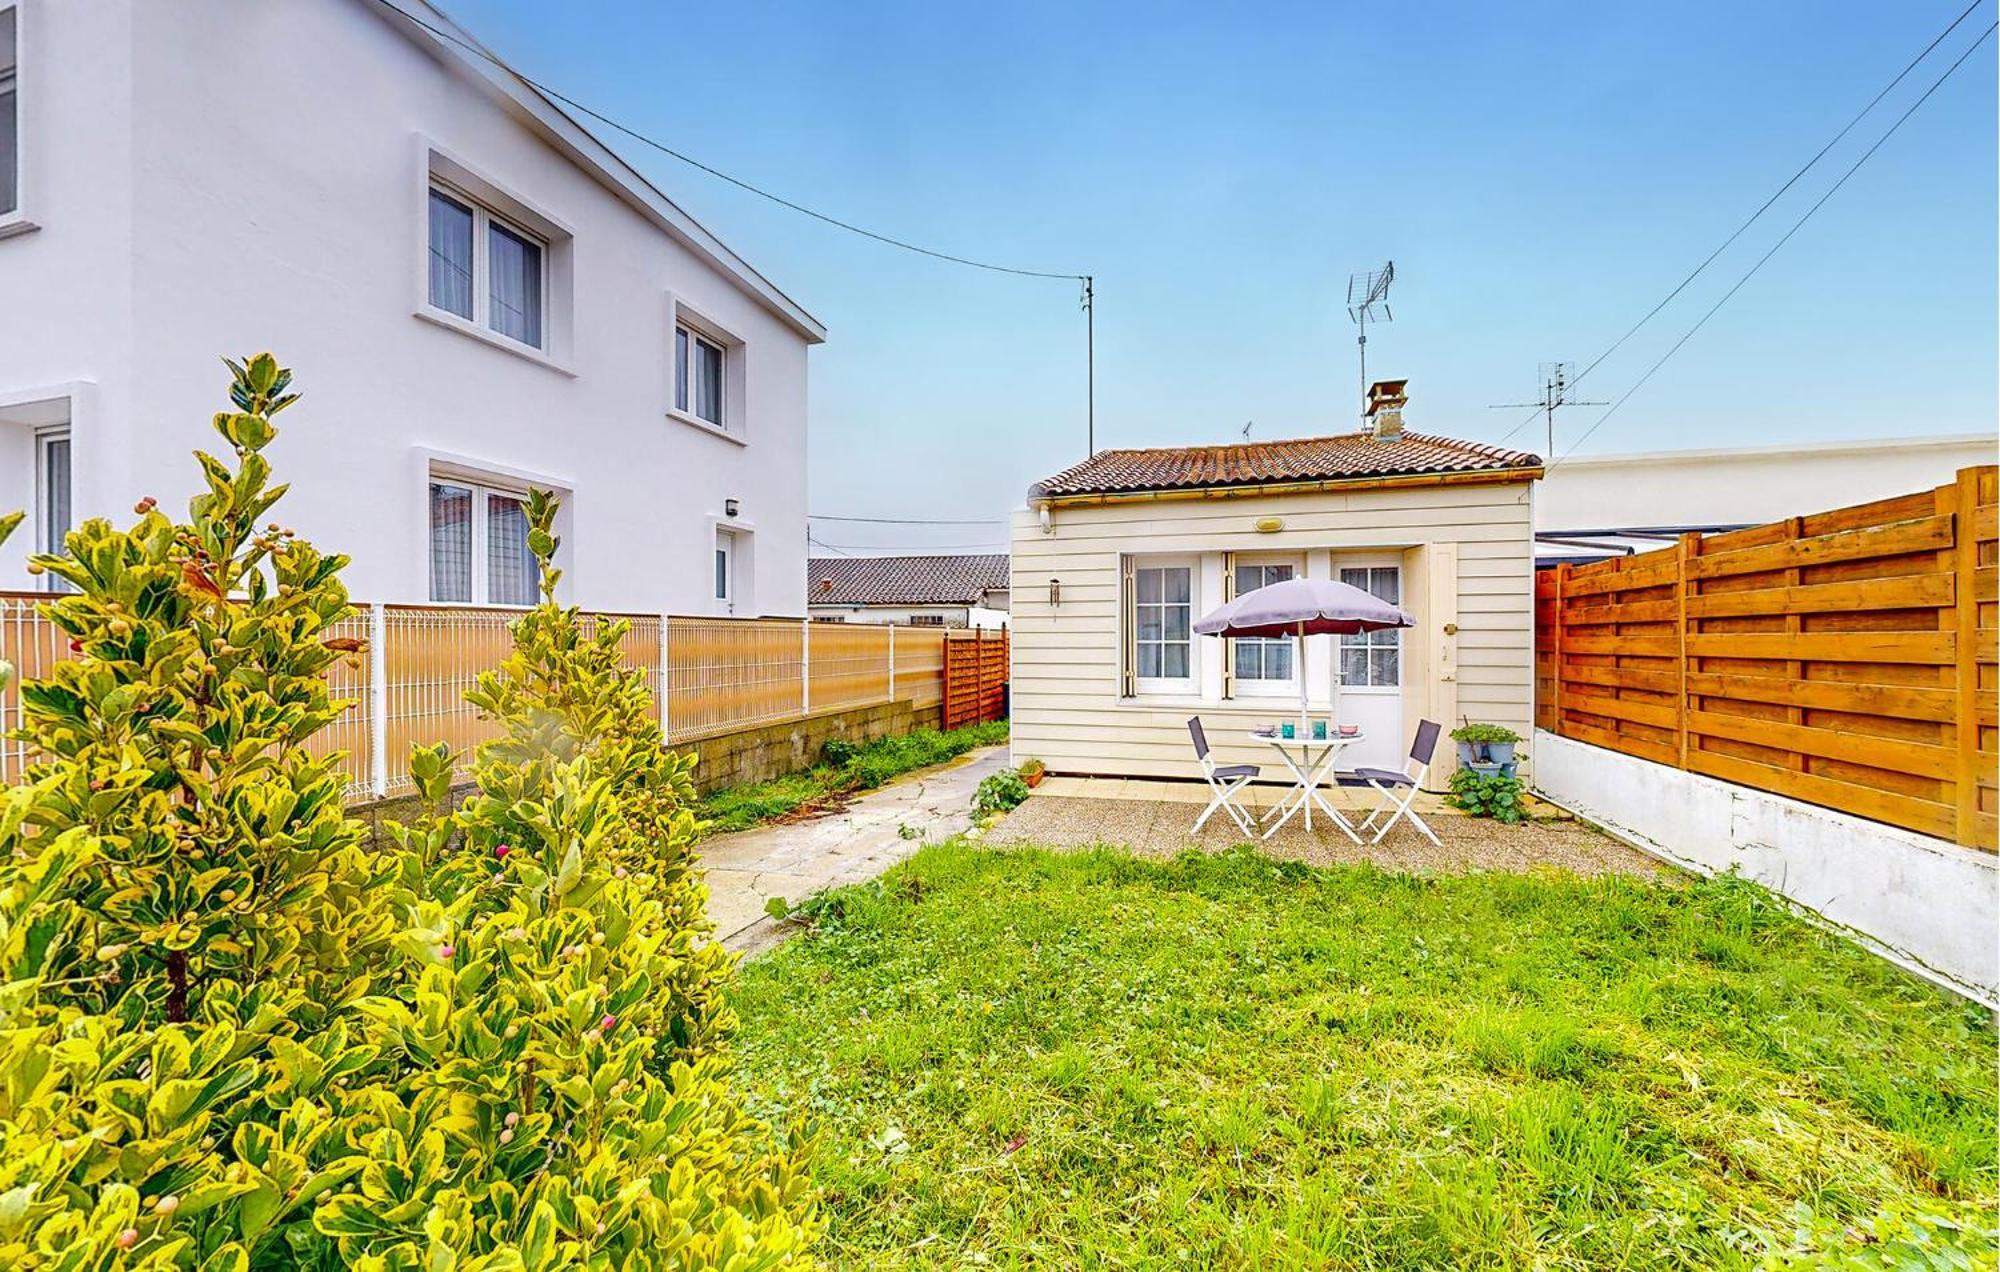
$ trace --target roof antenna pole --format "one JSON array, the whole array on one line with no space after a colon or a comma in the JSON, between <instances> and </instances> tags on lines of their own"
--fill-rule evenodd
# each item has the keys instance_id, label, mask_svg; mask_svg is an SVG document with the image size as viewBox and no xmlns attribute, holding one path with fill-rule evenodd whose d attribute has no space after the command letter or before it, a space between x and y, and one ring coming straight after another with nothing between
<instances>
[{"instance_id":1,"label":"roof antenna pole","mask_svg":"<svg viewBox=\"0 0 2000 1272\"><path fill-rule=\"evenodd\" d=\"M1521 402L1506 404L1491 404L1489 409L1517 409L1533 406L1545 419L1547 448L1544 453L1544 459L1554 456L1554 423L1557 410L1562 407L1608 405L1606 402L1577 400L1567 397L1570 383L1574 378L1573 363L1560 361L1539 363L1538 374L1542 382L1542 393L1540 402Z\"/></svg>"},{"instance_id":2,"label":"roof antenna pole","mask_svg":"<svg viewBox=\"0 0 2000 1272\"><path fill-rule=\"evenodd\" d=\"M1364 431L1368 426L1367 402L1369 383L1366 367L1366 326L1369 321L1392 321L1393 315L1387 302L1389 289L1395 277L1394 261L1388 261L1378 270L1357 272L1350 275L1347 291L1348 311L1358 330L1357 340L1360 365L1360 394ZM1379 317L1375 310L1380 305Z\"/></svg>"}]
</instances>

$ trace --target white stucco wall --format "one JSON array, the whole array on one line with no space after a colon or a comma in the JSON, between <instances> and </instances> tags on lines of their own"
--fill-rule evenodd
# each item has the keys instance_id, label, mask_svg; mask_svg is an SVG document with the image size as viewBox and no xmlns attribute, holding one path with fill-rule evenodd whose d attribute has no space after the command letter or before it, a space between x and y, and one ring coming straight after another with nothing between
<instances>
[{"instance_id":1,"label":"white stucco wall","mask_svg":"<svg viewBox=\"0 0 2000 1272\"><path fill-rule=\"evenodd\" d=\"M566 548L569 597L594 608L685 613L721 612L712 595L714 531L732 498L749 551L740 555L737 613L804 614L807 334L573 162L497 94L405 37L364 0L215 0L197 5L22 0L26 198L39 228L0 240L0 406L49 384L83 383L92 402L73 422L76 514L124 516L142 494L178 504L199 485L190 449L218 445L209 423L227 382L219 357L269 349L296 370L304 399L283 417L271 460L292 489L281 517L323 547L351 554L350 590L366 599L428 599L426 475L438 456L570 490ZM572 233L571 318L552 365L421 319L427 153L437 149ZM742 341L741 432L728 439L669 416L672 306L678 301ZM0 561L0 587L19 586L18 553ZM560 331L560 288L551 288L550 324Z\"/></svg>"},{"instance_id":2,"label":"white stucco wall","mask_svg":"<svg viewBox=\"0 0 2000 1272\"><path fill-rule=\"evenodd\" d=\"M1539 483L1535 497L1535 530L1549 531L1673 525L1760 524L1803 513L1849 506L1952 482L1958 468L1995 462L1996 439L1990 434L1580 457L1561 461Z\"/></svg>"},{"instance_id":3,"label":"white stucco wall","mask_svg":"<svg viewBox=\"0 0 2000 1272\"><path fill-rule=\"evenodd\" d=\"M1533 742L1535 790L1667 859L1708 874L1737 868L1742 875L1865 937L1879 952L1991 1005L2000 1006L2000 859L1985 853L1809 804L1696 775L1537 730Z\"/></svg>"}]
</instances>

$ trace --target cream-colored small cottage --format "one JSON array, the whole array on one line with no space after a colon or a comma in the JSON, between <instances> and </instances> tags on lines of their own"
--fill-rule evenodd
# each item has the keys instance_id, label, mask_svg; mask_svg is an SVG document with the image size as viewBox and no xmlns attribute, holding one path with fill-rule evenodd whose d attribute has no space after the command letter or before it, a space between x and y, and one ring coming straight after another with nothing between
<instances>
[{"instance_id":1,"label":"cream-colored small cottage","mask_svg":"<svg viewBox=\"0 0 2000 1272\"><path fill-rule=\"evenodd\" d=\"M1242 445L1105 451L1032 487L1012 530L1012 749L1017 759L1040 758L1056 773L1159 777L1198 776L1185 720L1199 714L1220 763L1261 763L1272 781L1284 776L1268 746L1246 736L1254 725L1296 717L1301 674L1315 712L1325 717L1339 660L1342 719L1362 726L1367 740L1342 756L1342 764L1400 765L1419 719L1492 721L1531 733L1534 623L1531 491L1543 465L1535 455L1434 436L1354 434ZM1290 640L1223 640L1192 634L1192 621L1242 591L1295 575L1339 578L1396 602L1417 620L1414 629L1346 637L1309 637L1302 665ZM1444 746L1431 777L1439 787L1452 768Z\"/></svg>"}]
</instances>

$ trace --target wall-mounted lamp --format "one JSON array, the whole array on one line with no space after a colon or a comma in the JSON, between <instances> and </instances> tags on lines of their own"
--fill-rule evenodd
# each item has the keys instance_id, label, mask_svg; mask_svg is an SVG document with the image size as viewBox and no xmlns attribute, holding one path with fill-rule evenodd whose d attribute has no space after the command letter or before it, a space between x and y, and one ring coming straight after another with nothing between
<instances>
[{"instance_id":1,"label":"wall-mounted lamp","mask_svg":"<svg viewBox=\"0 0 2000 1272\"><path fill-rule=\"evenodd\" d=\"M725 515L730 518L734 518L738 516L739 512L739 501L734 498L727 498L725 501Z\"/></svg>"},{"instance_id":2,"label":"wall-mounted lamp","mask_svg":"<svg viewBox=\"0 0 2000 1272\"><path fill-rule=\"evenodd\" d=\"M1061 591L1060 580L1052 577L1049 581L1048 590L1048 603L1051 609L1059 608Z\"/></svg>"}]
</instances>

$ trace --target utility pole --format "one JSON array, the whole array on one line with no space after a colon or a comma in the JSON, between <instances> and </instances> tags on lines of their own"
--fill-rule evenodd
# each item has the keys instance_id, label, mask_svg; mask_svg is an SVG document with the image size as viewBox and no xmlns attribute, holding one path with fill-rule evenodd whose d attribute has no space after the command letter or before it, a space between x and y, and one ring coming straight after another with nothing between
<instances>
[{"instance_id":1,"label":"utility pole","mask_svg":"<svg viewBox=\"0 0 2000 1272\"><path fill-rule=\"evenodd\" d=\"M1087 348L1087 457L1095 454L1094 437L1094 276L1084 275L1082 281L1081 306L1086 314Z\"/></svg>"},{"instance_id":2,"label":"utility pole","mask_svg":"<svg viewBox=\"0 0 2000 1272\"><path fill-rule=\"evenodd\" d=\"M1607 405L1602 401L1588 401L1573 399L1568 396L1569 385L1573 375L1573 363L1557 361L1540 363L1537 370L1542 382L1542 396L1540 402L1521 402L1506 404L1491 404L1488 409L1518 409L1531 407L1546 418L1546 449L1543 454L1546 460L1554 456L1554 423L1556 411L1561 407Z\"/></svg>"}]
</instances>

